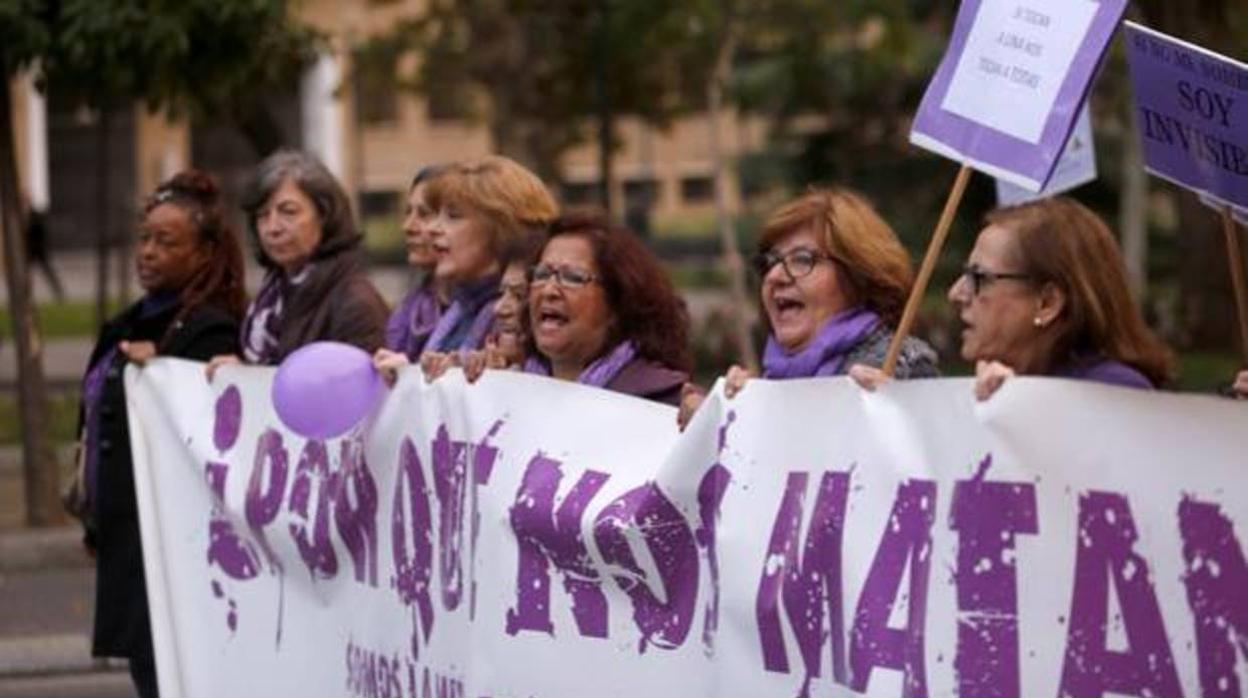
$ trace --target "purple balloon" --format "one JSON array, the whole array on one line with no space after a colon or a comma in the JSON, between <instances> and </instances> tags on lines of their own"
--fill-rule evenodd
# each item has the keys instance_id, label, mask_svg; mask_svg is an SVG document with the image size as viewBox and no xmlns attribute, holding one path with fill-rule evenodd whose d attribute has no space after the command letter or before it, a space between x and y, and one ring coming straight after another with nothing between
<instances>
[{"instance_id":1,"label":"purple balloon","mask_svg":"<svg viewBox=\"0 0 1248 698\"><path fill-rule=\"evenodd\" d=\"M313 342L290 354L280 365L273 383L271 396L278 416L291 431L310 439L329 439L343 434L359 423L372 409L382 395L383 383L368 353L354 346L336 342Z\"/></svg>"}]
</instances>

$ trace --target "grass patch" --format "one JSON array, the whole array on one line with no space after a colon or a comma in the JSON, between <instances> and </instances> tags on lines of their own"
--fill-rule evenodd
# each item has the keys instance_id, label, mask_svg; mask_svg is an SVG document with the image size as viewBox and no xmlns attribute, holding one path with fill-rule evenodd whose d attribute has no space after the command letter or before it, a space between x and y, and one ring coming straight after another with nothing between
<instances>
[{"instance_id":1,"label":"grass patch","mask_svg":"<svg viewBox=\"0 0 1248 698\"><path fill-rule=\"evenodd\" d=\"M54 392L49 398L49 430L54 444L72 442L76 437L79 396L78 391ZM0 445L19 445L21 438L20 430L21 424L18 412L17 397L15 392L0 393Z\"/></svg>"},{"instance_id":2,"label":"grass patch","mask_svg":"<svg viewBox=\"0 0 1248 698\"><path fill-rule=\"evenodd\" d=\"M37 319L42 336L47 339L54 338L91 337L95 336L95 305L93 301L64 301L40 304L36 311ZM14 337L9 307L0 308L0 338L7 340ZM107 316L112 317L122 310L121 303L114 301L107 305Z\"/></svg>"},{"instance_id":3,"label":"grass patch","mask_svg":"<svg viewBox=\"0 0 1248 698\"><path fill-rule=\"evenodd\" d=\"M1179 355L1179 375L1174 389L1184 392L1212 392L1229 385L1233 380L1236 373L1242 366L1240 358L1233 353L1210 353L1191 352Z\"/></svg>"}]
</instances>

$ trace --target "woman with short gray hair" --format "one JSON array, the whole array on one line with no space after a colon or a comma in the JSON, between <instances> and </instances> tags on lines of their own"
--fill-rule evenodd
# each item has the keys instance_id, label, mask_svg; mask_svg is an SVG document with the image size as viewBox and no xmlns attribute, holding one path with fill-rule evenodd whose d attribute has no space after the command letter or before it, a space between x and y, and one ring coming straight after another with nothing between
<instances>
[{"instance_id":1,"label":"woman with short gray hair","mask_svg":"<svg viewBox=\"0 0 1248 698\"><path fill-rule=\"evenodd\" d=\"M241 330L242 362L274 366L302 345L323 340L350 343L371 353L383 344L388 308L366 276L360 245L363 237L357 228L346 193L335 177L313 156L303 152L284 150L267 157L259 166L242 199L250 236L255 244L258 260L268 273L248 310ZM239 356L215 357L209 366L209 375L219 364L239 362Z\"/></svg>"}]
</instances>

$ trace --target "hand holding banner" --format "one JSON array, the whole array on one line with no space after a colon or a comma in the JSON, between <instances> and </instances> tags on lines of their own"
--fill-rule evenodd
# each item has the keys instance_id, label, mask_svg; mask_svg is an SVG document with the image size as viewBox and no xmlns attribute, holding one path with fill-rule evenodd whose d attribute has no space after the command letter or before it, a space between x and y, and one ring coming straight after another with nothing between
<instances>
[{"instance_id":1,"label":"hand holding banner","mask_svg":"<svg viewBox=\"0 0 1248 698\"><path fill-rule=\"evenodd\" d=\"M336 441L302 440L280 427L268 398L273 369L238 372L233 383L209 386L196 363L161 358L126 374L144 557L162 694L191 698L334 695L355 698L559 698L565 696L962 696L1233 695L1248 679L1241 641L1248 629L1243 453L1248 452L1245 405L1211 397L1154 394L1054 379L1015 378L988 403L974 402L969 379L893 382L869 394L845 378L777 382L758 379L731 401L714 389L685 433L677 433L672 408L576 384L509 372L488 372L470 387L457 370L436 382L399 381L365 431Z\"/></svg>"}]
</instances>

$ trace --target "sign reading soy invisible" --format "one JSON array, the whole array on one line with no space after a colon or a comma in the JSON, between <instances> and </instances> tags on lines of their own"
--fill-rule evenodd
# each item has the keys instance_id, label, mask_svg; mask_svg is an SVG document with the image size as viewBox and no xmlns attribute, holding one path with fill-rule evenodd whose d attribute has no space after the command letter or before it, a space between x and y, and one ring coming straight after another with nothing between
<instances>
[{"instance_id":1,"label":"sign reading soy invisible","mask_svg":"<svg viewBox=\"0 0 1248 698\"><path fill-rule=\"evenodd\" d=\"M964 0L948 48L920 106L911 135L912 143L1032 191L1040 191L1049 179L1071 133L1094 74L1125 9L1125 0Z\"/></svg>"},{"instance_id":2,"label":"sign reading soy invisible","mask_svg":"<svg viewBox=\"0 0 1248 698\"><path fill-rule=\"evenodd\" d=\"M1239 209L1248 209L1248 66L1204 49L1128 21L1126 25L1127 50L1134 91L1136 113L1146 166L1150 173Z\"/></svg>"},{"instance_id":3,"label":"sign reading soy invisible","mask_svg":"<svg viewBox=\"0 0 1248 698\"><path fill-rule=\"evenodd\" d=\"M1248 359L1248 281L1244 280L1241 251L1235 220L1243 220L1248 212L1248 65L1131 22L1126 27L1127 47L1140 135L1147 171L1197 193L1204 202L1220 209L1244 355Z\"/></svg>"}]
</instances>

